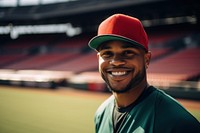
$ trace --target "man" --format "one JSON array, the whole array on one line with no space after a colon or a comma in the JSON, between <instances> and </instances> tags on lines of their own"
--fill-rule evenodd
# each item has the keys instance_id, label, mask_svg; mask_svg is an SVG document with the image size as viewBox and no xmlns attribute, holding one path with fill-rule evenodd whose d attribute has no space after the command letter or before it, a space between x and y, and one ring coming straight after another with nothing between
<instances>
[{"instance_id":1,"label":"man","mask_svg":"<svg viewBox=\"0 0 200 133\"><path fill-rule=\"evenodd\" d=\"M140 21L133 17L121 14L116 14L109 17L100 24L98 30L98 35L91 39L89 43L90 47L98 52L99 67L99 71L102 77L107 84L109 89L112 91L113 95L104 102L98 109L95 115L95 127L97 133L163 133L191 133L200 132L200 124L196 119L173 98L163 92L148 84L146 74L146 70L150 62L151 54L148 49L148 37Z\"/></svg>"}]
</instances>

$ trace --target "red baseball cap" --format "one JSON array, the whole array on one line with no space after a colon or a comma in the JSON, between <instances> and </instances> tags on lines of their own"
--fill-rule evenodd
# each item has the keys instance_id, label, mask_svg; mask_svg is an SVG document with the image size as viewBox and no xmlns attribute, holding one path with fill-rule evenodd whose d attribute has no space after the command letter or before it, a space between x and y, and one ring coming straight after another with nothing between
<instances>
[{"instance_id":1,"label":"red baseball cap","mask_svg":"<svg viewBox=\"0 0 200 133\"><path fill-rule=\"evenodd\" d=\"M99 25L98 30L98 35L92 38L89 42L89 46L93 49L97 51L98 47L103 43L107 41L113 41L115 40L128 42L136 46L139 46L143 48L147 51L148 51L148 37L144 29L142 24L139 19L127 15L121 14L114 14L106 19Z\"/></svg>"}]
</instances>

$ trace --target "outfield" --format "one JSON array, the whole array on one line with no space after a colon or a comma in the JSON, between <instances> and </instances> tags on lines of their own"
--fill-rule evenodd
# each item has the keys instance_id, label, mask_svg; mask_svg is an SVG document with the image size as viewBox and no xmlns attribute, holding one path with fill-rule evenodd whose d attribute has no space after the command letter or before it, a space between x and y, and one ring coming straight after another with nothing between
<instances>
[{"instance_id":1,"label":"outfield","mask_svg":"<svg viewBox=\"0 0 200 133\"><path fill-rule=\"evenodd\" d=\"M21 88L15 87L0 86L0 133L93 133L94 131L93 117L96 109L101 103L104 100L110 95L106 94L92 92L80 91L65 88L65 89L52 90L42 89ZM192 105L190 101L180 101L186 104L182 104L193 113L198 120L200 120L200 110L199 101Z\"/></svg>"}]
</instances>

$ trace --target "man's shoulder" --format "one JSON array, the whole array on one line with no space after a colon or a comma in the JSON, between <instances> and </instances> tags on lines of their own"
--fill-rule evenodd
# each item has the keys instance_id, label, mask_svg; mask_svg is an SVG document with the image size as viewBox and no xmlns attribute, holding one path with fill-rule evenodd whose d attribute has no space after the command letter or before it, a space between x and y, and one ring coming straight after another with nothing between
<instances>
[{"instance_id":1,"label":"man's shoulder","mask_svg":"<svg viewBox=\"0 0 200 133\"><path fill-rule=\"evenodd\" d=\"M114 97L113 95L111 96L100 105L95 114L94 120L95 124L96 131L101 132L103 131L101 130L108 132L109 130L109 133L111 129L112 131L112 113L114 106L114 101L115 103Z\"/></svg>"},{"instance_id":2,"label":"man's shoulder","mask_svg":"<svg viewBox=\"0 0 200 133\"><path fill-rule=\"evenodd\" d=\"M96 115L100 115L107 109L114 107L114 96L112 95L102 103L98 108L95 114Z\"/></svg>"},{"instance_id":3,"label":"man's shoulder","mask_svg":"<svg viewBox=\"0 0 200 133\"><path fill-rule=\"evenodd\" d=\"M176 116L180 116L184 114L184 115L189 113L188 112L175 98L174 98L168 94L166 93L162 90L156 88L152 86L153 90L154 90L151 97L153 97L155 106L155 108L157 115L164 115L168 116L170 115L169 114L173 116L173 115ZM152 98L151 101L153 102ZM168 115L166 115L167 113ZM180 113L177 113L178 112Z\"/></svg>"},{"instance_id":4,"label":"man's shoulder","mask_svg":"<svg viewBox=\"0 0 200 133\"><path fill-rule=\"evenodd\" d=\"M155 114L155 119L156 125L159 127L156 129L164 128L164 127L169 129L170 130L176 130L182 132L188 132L188 130L193 131L193 127L195 131L196 130L200 131L200 125L196 118L174 98L169 95L163 91L158 89L157 88L156 95ZM162 123L163 123L163 125L159 124Z\"/></svg>"},{"instance_id":5,"label":"man's shoulder","mask_svg":"<svg viewBox=\"0 0 200 133\"><path fill-rule=\"evenodd\" d=\"M166 109L164 110L168 109L173 108L172 112L175 108L175 110L178 108L183 109L185 110L183 106L174 98L168 94L163 90L155 88L156 87L151 86L154 90L154 94L156 102L157 103L155 103L158 108L161 109Z\"/></svg>"},{"instance_id":6,"label":"man's shoulder","mask_svg":"<svg viewBox=\"0 0 200 133\"><path fill-rule=\"evenodd\" d=\"M176 100L176 99L165 92L164 90L156 89L157 91L156 90L157 96L157 100L159 105L163 105L167 107L168 106L172 106L170 107L175 106L182 108L184 107Z\"/></svg>"}]
</instances>

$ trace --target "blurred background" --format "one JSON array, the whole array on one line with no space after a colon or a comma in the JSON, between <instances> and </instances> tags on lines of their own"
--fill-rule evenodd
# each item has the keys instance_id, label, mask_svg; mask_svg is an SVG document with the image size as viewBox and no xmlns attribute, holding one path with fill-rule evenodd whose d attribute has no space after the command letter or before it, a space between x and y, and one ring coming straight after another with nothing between
<instances>
[{"instance_id":1,"label":"blurred background","mask_svg":"<svg viewBox=\"0 0 200 133\"><path fill-rule=\"evenodd\" d=\"M139 18L142 22L149 37L149 46L152 53L152 58L148 72L148 79L149 83L161 89L170 95L179 100L200 120L200 14L200 3L194 0L179 1L157 0L0 0L0 104L0 132L5 133L38 133L85 132L94 132L93 121L93 116L96 109L102 101L106 99L110 94L104 82L101 78L98 72L98 64L95 52L90 49L87 44L90 39L97 34L98 24L109 16L115 13L122 13Z\"/></svg>"}]
</instances>

